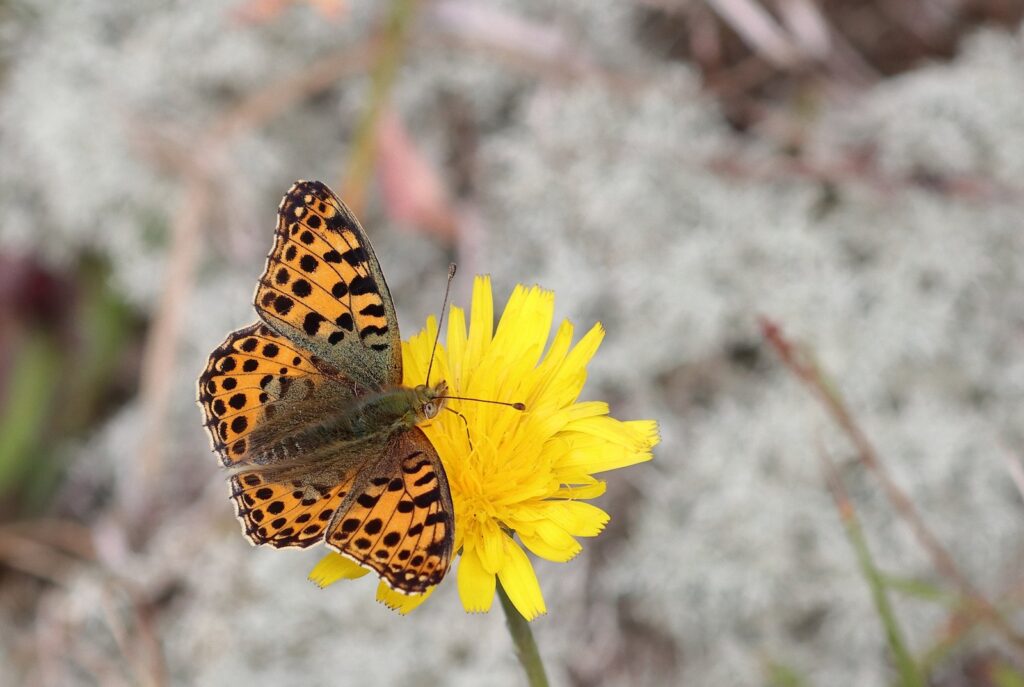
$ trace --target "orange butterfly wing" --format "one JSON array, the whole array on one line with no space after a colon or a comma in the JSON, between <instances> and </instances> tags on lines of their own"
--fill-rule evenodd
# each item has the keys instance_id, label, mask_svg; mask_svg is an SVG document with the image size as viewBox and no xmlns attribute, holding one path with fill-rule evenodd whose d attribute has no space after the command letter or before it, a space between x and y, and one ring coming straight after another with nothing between
<instances>
[{"instance_id":1,"label":"orange butterfly wing","mask_svg":"<svg viewBox=\"0 0 1024 687\"><path fill-rule=\"evenodd\" d=\"M370 470L361 475L327 534L327 544L350 559L377 572L388 585L399 591L412 594L422 593L440 582L450 566L454 539L454 510L444 469L435 450L421 429L414 427L395 438L384 457Z\"/></svg>"},{"instance_id":2,"label":"orange butterfly wing","mask_svg":"<svg viewBox=\"0 0 1024 687\"><path fill-rule=\"evenodd\" d=\"M224 466L242 468L261 447L253 441L282 402L293 402L289 396L307 396L315 386L329 383L310 357L261 322L232 332L211 354L206 368L199 380L198 398L206 419L205 425ZM307 546L323 539L324 530L351 483L350 477L339 484L323 485L272 482L253 472L243 472L231 478L231 494L245 534L255 544L269 544L276 547Z\"/></svg>"},{"instance_id":3,"label":"orange butterfly wing","mask_svg":"<svg viewBox=\"0 0 1024 687\"><path fill-rule=\"evenodd\" d=\"M211 353L207 365L198 382L198 400L204 412L207 431L224 465L229 466L245 459L249 450L249 437L267 417L268 409L292 384L311 385L323 380L323 376L309 356L296 348L287 340L262 323L256 323L233 332Z\"/></svg>"},{"instance_id":4,"label":"orange butterfly wing","mask_svg":"<svg viewBox=\"0 0 1024 687\"><path fill-rule=\"evenodd\" d=\"M314 181L298 181L281 201L275 241L254 298L254 305L260 317L272 327L304 349L316 354L365 388L374 389L402 384L401 344L397 320L389 290L365 233L352 213L324 184Z\"/></svg>"},{"instance_id":5,"label":"orange butterfly wing","mask_svg":"<svg viewBox=\"0 0 1024 687\"><path fill-rule=\"evenodd\" d=\"M304 485L300 482L286 483L267 481L256 472L249 472L231 478L231 492L236 508L236 515L242 524L243 531L253 544L259 545L268 544L278 548L298 547L304 548L321 541L338 505L342 502L352 482L351 478L340 484L330 485Z\"/></svg>"}]
</instances>

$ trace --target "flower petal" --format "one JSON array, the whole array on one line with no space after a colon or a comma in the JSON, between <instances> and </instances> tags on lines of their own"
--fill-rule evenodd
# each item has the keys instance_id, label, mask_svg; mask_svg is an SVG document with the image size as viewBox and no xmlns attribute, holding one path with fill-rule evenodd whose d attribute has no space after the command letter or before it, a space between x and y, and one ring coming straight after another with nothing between
<instances>
[{"instance_id":1,"label":"flower petal","mask_svg":"<svg viewBox=\"0 0 1024 687\"><path fill-rule=\"evenodd\" d=\"M514 289L497 326L488 358L494 361L495 376L499 382L510 379L517 380L536 366L549 338L554 314L554 293L535 287L528 289L520 285Z\"/></svg>"},{"instance_id":2,"label":"flower petal","mask_svg":"<svg viewBox=\"0 0 1024 687\"><path fill-rule=\"evenodd\" d=\"M445 342L447 354L446 359L449 365L450 375L446 380L453 395L459 395L458 390L462 389L466 382L466 374L471 375L474 368L471 364L467 364L466 357L467 336L464 309L452 305L449 311L448 330Z\"/></svg>"},{"instance_id":3,"label":"flower petal","mask_svg":"<svg viewBox=\"0 0 1024 687\"><path fill-rule=\"evenodd\" d=\"M568 562L581 552L582 546L562 528L549 521L541 520L516 530L524 546L536 555L554 562Z\"/></svg>"},{"instance_id":4,"label":"flower petal","mask_svg":"<svg viewBox=\"0 0 1024 687\"><path fill-rule=\"evenodd\" d=\"M403 369L403 383L408 386L414 386L422 383L426 375L426 371L433 345L435 334L437 330L437 319L432 315L427 319L425 328L419 332L402 345Z\"/></svg>"},{"instance_id":5,"label":"flower petal","mask_svg":"<svg viewBox=\"0 0 1024 687\"><path fill-rule=\"evenodd\" d=\"M591 504L579 501L544 500L535 510L535 519L548 521L558 526L568 533L574 536L595 536L603 530L610 517L605 511Z\"/></svg>"},{"instance_id":6,"label":"flower petal","mask_svg":"<svg viewBox=\"0 0 1024 687\"><path fill-rule=\"evenodd\" d=\"M406 594L396 591L383 582L379 582L376 597L378 601L401 614L405 615L418 607L428 599L433 593L437 586L430 587L425 593L413 595Z\"/></svg>"},{"instance_id":7,"label":"flower petal","mask_svg":"<svg viewBox=\"0 0 1024 687\"><path fill-rule=\"evenodd\" d=\"M471 304L470 323L467 345L465 351L465 356L462 362L468 369L476 369L479 365L492 341L494 324L493 313L493 297L490 278L486 276L477 276L474 280Z\"/></svg>"},{"instance_id":8,"label":"flower petal","mask_svg":"<svg viewBox=\"0 0 1024 687\"><path fill-rule=\"evenodd\" d=\"M481 526L481 534L475 549L484 570L493 575L504 565L504 553L503 540L507 537L493 520L487 519Z\"/></svg>"},{"instance_id":9,"label":"flower petal","mask_svg":"<svg viewBox=\"0 0 1024 687\"><path fill-rule=\"evenodd\" d=\"M524 618L530 621L541 615L546 613L546 608L536 575L526 554L511 538L505 538L505 565L498 575L502 585L512 603Z\"/></svg>"},{"instance_id":10,"label":"flower petal","mask_svg":"<svg viewBox=\"0 0 1024 687\"><path fill-rule=\"evenodd\" d=\"M310 572L308 578L318 586L323 588L341 579L358 579L371 571L360 566L351 560L334 551L324 556Z\"/></svg>"},{"instance_id":11,"label":"flower petal","mask_svg":"<svg viewBox=\"0 0 1024 687\"><path fill-rule=\"evenodd\" d=\"M615 469L647 461L652 458L651 449L658 443L657 424L653 421L623 422L607 416L599 416L575 420L567 424L561 435L571 443L573 449L564 455L559 467L566 468L573 466L581 467L592 473Z\"/></svg>"},{"instance_id":12,"label":"flower petal","mask_svg":"<svg viewBox=\"0 0 1024 687\"><path fill-rule=\"evenodd\" d=\"M464 551L460 559L457 575L458 589L463 606L467 612L488 612L492 604L496 586L495 574L486 572L474 551Z\"/></svg>"},{"instance_id":13,"label":"flower petal","mask_svg":"<svg viewBox=\"0 0 1024 687\"><path fill-rule=\"evenodd\" d=\"M576 400L582 390L587 377L586 367L595 354L604 338L605 331L601 323L596 323L581 339L567 355L563 364L551 384L552 389L561 405L565 405Z\"/></svg>"}]
</instances>

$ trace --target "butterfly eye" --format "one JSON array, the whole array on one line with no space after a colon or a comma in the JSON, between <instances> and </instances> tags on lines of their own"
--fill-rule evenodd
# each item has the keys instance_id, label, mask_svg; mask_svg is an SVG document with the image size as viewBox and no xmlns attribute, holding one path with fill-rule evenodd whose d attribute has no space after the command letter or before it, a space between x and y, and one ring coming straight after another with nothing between
<instances>
[{"instance_id":1,"label":"butterfly eye","mask_svg":"<svg viewBox=\"0 0 1024 687\"><path fill-rule=\"evenodd\" d=\"M427 402L423 407L424 415L428 418L432 418L436 413L436 406L434 402Z\"/></svg>"}]
</instances>

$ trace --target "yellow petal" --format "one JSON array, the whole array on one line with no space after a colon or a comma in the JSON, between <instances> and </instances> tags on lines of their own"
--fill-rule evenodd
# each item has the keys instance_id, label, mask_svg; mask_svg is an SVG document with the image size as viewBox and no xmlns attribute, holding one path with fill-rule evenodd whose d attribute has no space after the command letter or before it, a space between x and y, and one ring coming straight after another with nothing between
<instances>
[{"instance_id":1,"label":"yellow petal","mask_svg":"<svg viewBox=\"0 0 1024 687\"><path fill-rule=\"evenodd\" d=\"M338 553L332 552L324 556L310 572L308 578L320 587L323 588L341 579L356 579L368 574L369 570L358 565L354 562Z\"/></svg>"},{"instance_id":2,"label":"yellow petal","mask_svg":"<svg viewBox=\"0 0 1024 687\"><path fill-rule=\"evenodd\" d=\"M458 589L463 606L467 612L488 612L492 604L496 586L495 575L486 571L474 551L465 551L460 559L457 574Z\"/></svg>"},{"instance_id":3,"label":"yellow petal","mask_svg":"<svg viewBox=\"0 0 1024 687\"><path fill-rule=\"evenodd\" d=\"M580 418L569 423L560 435L571 443L571 450L563 454L559 464L561 468L580 467L592 473L615 469L646 461L652 458L651 449L658 441L656 425L653 421L642 421L626 423L607 416Z\"/></svg>"},{"instance_id":4,"label":"yellow petal","mask_svg":"<svg viewBox=\"0 0 1024 687\"><path fill-rule=\"evenodd\" d=\"M561 405L548 391L555 380L557 372L563 363L571 344L574 329L572 324L566 320L561 323L543 359L537 367L524 377L524 386L530 389L530 396L523 400L529 408L534 410L548 406L556 409Z\"/></svg>"},{"instance_id":5,"label":"yellow petal","mask_svg":"<svg viewBox=\"0 0 1024 687\"><path fill-rule=\"evenodd\" d=\"M503 366L498 370L502 374L527 372L535 367L548 340L554 315L554 293L535 287L528 289L518 285L513 291L495 331L491 352L505 352Z\"/></svg>"},{"instance_id":6,"label":"yellow petal","mask_svg":"<svg viewBox=\"0 0 1024 687\"><path fill-rule=\"evenodd\" d=\"M498 575L502 585L514 606L526 620L530 621L547 612L537 578L526 554L512 539L506 539L505 548L505 565Z\"/></svg>"},{"instance_id":7,"label":"yellow petal","mask_svg":"<svg viewBox=\"0 0 1024 687\"><path fill-rule=\"evenodd\" d=\"M481 536L475 547L480 562L484 570L493 575L504 565L503 555L504 551L503 540L507 538L494 521L489 519L481 524Z\"/></svg>"},{"instance_id":8,"label":"yellow petal","mask_svg":"<svg viewBox=\"0 0 1024 687\"><path fill-rule=\"evenodd\" d=\"M568 533L574 536L595 536L603 530L610 517L605 511L591 504L580 501L567 501L545 500L535 508L534 519L548 521L558 526Z\"/></svg>"},{"instance_id":9,"label":"yellow petal","mask_svg":"<svg viewBox=\"0 0 1024 687\"><path fill-rule=\"evenodd\" d=\"M548 521L541 520L525 528L518 528L517 533L524 546L536 555L554 562L568 562L581 552L582 546L563 529Z\"/></svg>"},{"instance_id":10,"label":"yellow petal","mask_svg":"<svg viewBox=\"0 0 1024 687\"><path fill-rule=\"evenodd\" d=\"M402 615L406 615L427 600L433 593L437 586L430 587L425 593L415 595L407 594L396 591L383 582L379 582L376 597L378 601L382 603L391 609L396 611Z\"/></svg>"},{"instance_id":11,"label":"yellow petal","mask_svg":"<svg viewBox=\"0 0 1024 687\"><path fill-rule=\"evenodd\" d=\"M423 383L426 375L426 370L434 340L434 336L437 330L437 320L432 314L427 320L425 328L412 337L409 341L402 346L403 362L403 383L410 387Z\"/></svg>"},{"instance_id":12,"label":"yellow petal","mask_svg":"<svg viewBox=\"0 0 1024 687\"><path fill-rule=\"evenodd\" d=\"M477 276L474 280L471 304L471 312L469 332L464 363L469 370L477 368L492 340L494 323L493 314L493 298L490 279L488 276Z\"/></svg>"},{"instance_id":13,"label":"yellow petal","mask_svg":"<svg viewBox=\"0 0 1024 687\"><path fill-rule=\"evenodd\" d=\"M472 377L473 366L466 363L466 352L467 338L465 316L463 309L452 305L449 311L448 330L445 342L450 370L450 376L445 379L448 383L451 395L460 395L462 389L467 382L466 376Z\"/></svg>"},{"instance_id":14,"label":"yellow petal","mask_svg":"<svg viewBox=\"0 0 1024 687\"><path fill-rule=\"evenodd\" d=\"M659 444L661 440L657 422L653 420L638 420L622 422L635 437L638 444L647 448L652 448Z\"/></svg>"},{"instance_id":15,"label":"yellow petal","mask_svg":"<svg viewBox=\"0 0 1024 687\"><path fill-rule=\"evenodd\" d=\"M555 398L563 405L570 403L578 397L587 378L586 367L595 354L604 337L605 331L601 323L596 323L581 339L566 356L565 360L552 384L552 388L555 393Z\"/></svg>"}]
</instances>

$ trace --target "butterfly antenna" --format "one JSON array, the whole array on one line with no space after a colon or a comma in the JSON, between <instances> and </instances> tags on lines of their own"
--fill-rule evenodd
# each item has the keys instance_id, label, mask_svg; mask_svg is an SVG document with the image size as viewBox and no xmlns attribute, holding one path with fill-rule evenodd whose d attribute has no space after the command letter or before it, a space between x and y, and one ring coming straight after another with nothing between
<instances>
[{"instance_id":1,"label":"butterfly antenna","mask_svg":"<svg viewBox=\"0 0 1024 687\"><path fill-rule=\"evenodd\" d=\"M520 411L525 411L526 407L524 403L518 402L505 402L493 400L465 397L451 396L445 395L444 399L476 402L507 406Z\"/></svg>"},{"instance_id":2,"label":"butterfly antenna","mask_svg":"<svg viewBox=\"0 0 1024 687\"><path fill-rule=\"evenodd\" d=\"M429 386L430 382L430 375L440 335L444 321L451 284L456 273L456 264L453 262L449 264L447 283L437 331L429 362L425 383Z\"/></svg>"}]
</instances>

